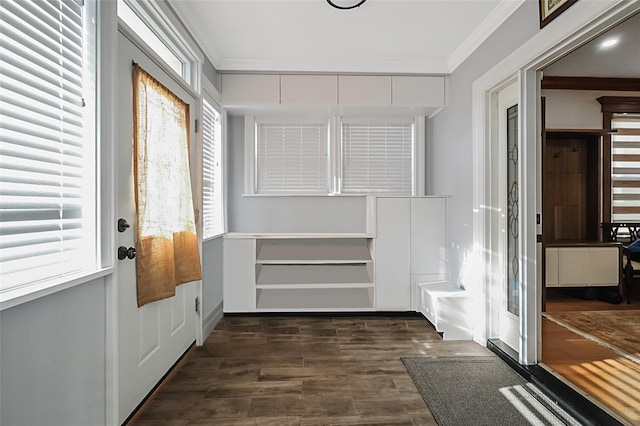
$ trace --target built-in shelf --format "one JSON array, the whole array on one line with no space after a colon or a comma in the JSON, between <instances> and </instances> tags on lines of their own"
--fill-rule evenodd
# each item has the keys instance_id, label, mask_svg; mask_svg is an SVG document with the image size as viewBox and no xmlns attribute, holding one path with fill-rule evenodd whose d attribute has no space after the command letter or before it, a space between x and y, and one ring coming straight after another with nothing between
<instances>
[{"instance_id":1,"label":"built-in shelf","mask_svg":"<svg viewBox=\"0 0 640 426\"><path fill-rule=\"evenodd\" d=\"M259 310L289 310L293 311L314 310L329 310L333 311L344 310L370 310L373 306L374 301L373 292L373 288L334 288L329 290L325 289L295 289L279 290L257 289L256 300L256 308Z\"/></svg>"},{"instance_id":2,"label":"built-in shelf","mask_svg":"<svg viewBox=\"0 0 640 426\"><path fill-rule=\"evenodd\" d=\"M372 238L350 236L346 238L334 237L329 238L301 237L285 238L256 238L255 276L256 309L316 310L329 309L362 309L374 307L374 294Z\"/></svg>"},{"instance_id":3,"label":"built-in shelf","mask_svg":"<svg viewBox=\"0 0 640 426\"><path fill-rule=\"evenodd\" d=\"M279 264L277 265L266 265L258 266L256 273L257 278L256 283L258 287L263 286L273 288L278 285L284 288L290 288L295 286L306 287L314 285L320 288L353 287L357 286L370 287L373 285L371 276L369 269L366 264L339 264L283 265Z\"/></svg>"},{"instance_id":4,"label":"built-in shelf","mask_svg":"<svg viewBox=\"0 0 640 426\"><path fill-rule=\"evenodd\" d=\"M418 310L418 284L447 280L448 248L446 237L446 197L366 196L366 216L362 220L365 232L282 232L234 232L225 234L223 241L223 271L224 313L265 312L403 311Z\"/></svg>"},{"instance_id":5,"label":"built-in shelf","mask_svg":"<svg viewBox=\"0 0 640 426\"><path fill-rule=\"evenodd\" d=\"M317 264L328 263L332 264L366 262L371 260L371 255L367 243L367 239L362 238L354 239L294 239L290 240L280 239L266 239L258 240L256 247L257 254L256 259L258 264Z\"/></svg>"}]
</instances>

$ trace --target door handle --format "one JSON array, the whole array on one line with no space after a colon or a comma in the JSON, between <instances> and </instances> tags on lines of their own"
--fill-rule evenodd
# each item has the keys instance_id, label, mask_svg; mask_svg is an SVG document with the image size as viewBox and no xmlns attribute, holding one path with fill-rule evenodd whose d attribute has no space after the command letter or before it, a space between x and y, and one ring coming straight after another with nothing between
<instances>
[{"instance_id":1,"label":"door handle","mask_svg":"<svg viewBox=\"0 0 640 426\"><path fill-rule=\"evenodd\" d=\"M128 248L124 246L120 246L119 248L118 246L118 258L119 260L123 260L126 258L130 259L134 259L136 255L136 250L133 246Z\"/></svg>"}]
</instances>

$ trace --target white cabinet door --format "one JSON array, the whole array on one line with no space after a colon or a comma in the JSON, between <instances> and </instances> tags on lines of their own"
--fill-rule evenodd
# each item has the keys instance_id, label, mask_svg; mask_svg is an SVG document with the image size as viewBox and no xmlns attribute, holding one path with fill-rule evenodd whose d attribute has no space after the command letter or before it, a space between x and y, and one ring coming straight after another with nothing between
<instances>
[{"instance_id":1,"label":"white cabinet door","mask_svg":"<svg viewBox=\"0 0 640 426\"><path fill-rule=\"evenodd\" d=\"M411 198L411 275L433 275L433 281L445 280L446 276L447 258L446 235L446 198Z\"/></svg>"},{"instance_id":2,"label":"white cabinet door","mask_svg":"<svg viewBox=\"0 0 640 426\"><path fill-rule=\"evenodd\" d=\"M234 106L276 105L280 103L280 75L275 75L222 74L222 99L225 107Z\"/></svg>"},{"instance_id":3,"label":"white cabinet door","mask_svg":"<svg viewBox=\"0 0 640 426\"><path fill-rule=\"evenodd\" d=\"M333 106L337 105L338 99L338 77L335 75L281 75L281 104L289 106Z\"/></svg>"},{"instance_id":4,"label":"white cabinet door","mask_svg":"<svg viewBox=\"0 0 640 426\"><path fill-rule=\"evenodd\" d=\"M545 262L545 287L559 287L559 248L546 248L545 253L546 253Z\"/></svg>"},{"instance_id":5,"label":"white cabinet door","mask_svg":"<svg viewBox=\"0 0 640 426\"><path fill-rule=\"evenodd\" d=\"M589 282L591 273L589 264L591 260L589 257L589 249L585 247L563 247L559 252L559 282L561 287L584 286Z\"/></svg>"},{"instance_id":6,"label":"white cabinet door","mask_svg":"<svg viewBox=\"0 0 640 426\"><path fill-rule=\"evenodd\" d=\"M339 76L339 105L344 106L391 106L391 76Z\"/></svg>"},{"instance_id":7,"label":"white cabinet door","mask_svg":"<svg viewBox=\"0 0 640 426\"><path fill-rule=\"evenodd\" d=\"M591 247L589 251L590 265L590 278L589 285L600 286L611 286L618 285L620 272L619 268L620 260L620 255L618 247Z\"/></svg>"},{"instance_id":8,"label":"white cabinet door","mask_svg":"<svg viewBox=\"0 0 640 426\"><path fill-rule=\"evenodd\" d=\"M256 305L255 300L256 296L255 291L255 239L249 238L224 238L223 267L223 312L242 312L253 311Z\"/></svg>"},{"instance_id":9,"label":"white cabinet door","mask_svg":"<svg viewBox=\"0 0 640 426\"><path fill-rule=\"evenodd\" d=\"M376 310L411 310L410 277L410 216L411 210L409 198L377 198L377 230L375 242L375 278Z\"/></svg>"},{"instance_id":10,"label":"white cabinet door","mask_svg":"<svg viewBox=\"0 0 640 426\"><path fill-rule=\"evenodd\" d=\"M433 107L440 107L444 106L445 98L445 92L444 77L418 76L392 76L392 102L393 106L410 106Z\"/></svg>"}]
</instances>

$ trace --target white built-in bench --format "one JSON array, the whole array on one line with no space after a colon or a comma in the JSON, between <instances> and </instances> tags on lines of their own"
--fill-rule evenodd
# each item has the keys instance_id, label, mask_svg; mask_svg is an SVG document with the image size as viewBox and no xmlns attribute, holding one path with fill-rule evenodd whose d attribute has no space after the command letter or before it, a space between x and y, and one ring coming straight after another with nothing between
<instances>
[{"instance_id":1,"label":"white built-in bench","mask_svg":"<svg viewBox=\"0 0 640 426\"><path fill-rule=\"evenodd\" d=\"M419 297L419 310L433 325L438 332L441 333L444 340L472 340L472 331L470 321L471 303L471 299L467 291L463 289L452 287L448 282L440 281L438 282L418 283Z\"/></svg>"}]
</instances>

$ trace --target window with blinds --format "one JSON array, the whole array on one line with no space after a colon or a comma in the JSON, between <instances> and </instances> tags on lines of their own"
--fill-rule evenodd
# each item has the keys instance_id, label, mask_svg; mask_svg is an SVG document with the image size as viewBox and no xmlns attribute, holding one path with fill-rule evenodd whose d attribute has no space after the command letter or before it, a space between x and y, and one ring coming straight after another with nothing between
<instances>
[{"instance_id":1,"label":"window with blinds","mask_svg":"<svg viewBox=\"0 0 640 426\"><path fill-rule=\"evenodd\" d=\"M206 99L203 102L203 123L202 127L203 139L203 151L202 155L203 169L203 236L204 240L224 233L222 179L222 154L221 131L221 116Z\"/></svg>"},{"instance_id":2,"label":"window with blinds","mask_svg":"<svg viewBox=\"0 0 640 426\"><path fill-rule=\"evenodd\" d=\"M341 128L341 177L340 193L391 193L401 195L413 195L413 153L414 127L413 123L405 122L396 123L392 122L369 123L343 122Z\"/></svg>"},{"instance_id":3,"label":"window with blinds","mask_svg":"<svg viewBox=\"0 0 640 426\"><path fill-rule=\"evenodd\" d=\"M640 114L614 114L611 123L611 128L618 130L612 136L612 222L635 222L640 221Z\"/></svg>"},{"instance_id":4,"label":"window with blinds","mask_svg":"<svg viewBox=\"0 0 640 426\"><path fill-rule=\"evenodd\" d=\"M309 194L328 193L328 180L327 176L328 164L327 154L328 138L328 123L273 123L257 122L256 127L256 185L257 193L288 193Z\"/></svg>"},{"instance_id":5,"label":"window with blinds","mask_svg":"<svg viewBox=\"0 0 640 426\"><path fill-rule=\"evenodd\" d=\"M94 26L93 3L81 0L51 0L47 1L1 1L0 52L0 194L0 292L78 272L96 270L95 213L95 143L94 70L88 67L95 64L95 48L86 42L96 38L92 33Z\"/></svg>"}]
</instances>

